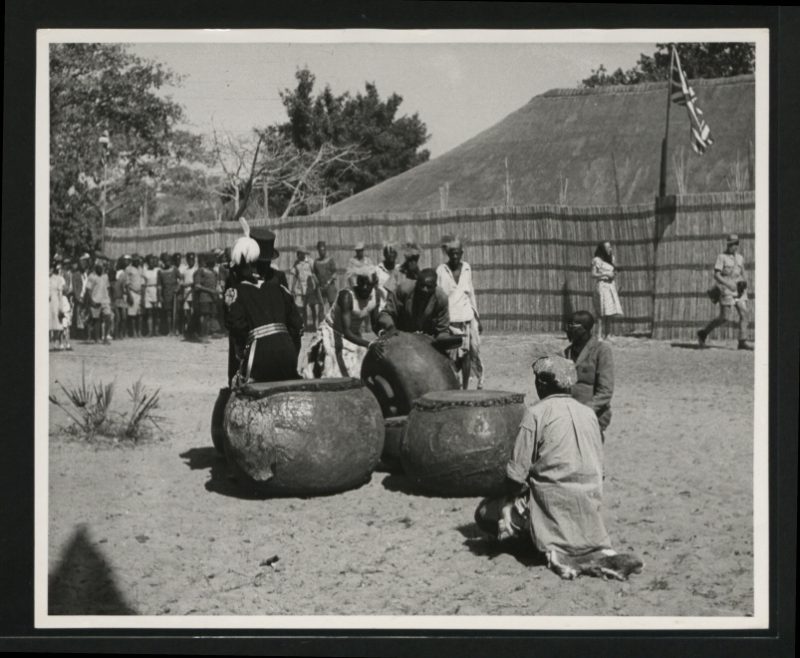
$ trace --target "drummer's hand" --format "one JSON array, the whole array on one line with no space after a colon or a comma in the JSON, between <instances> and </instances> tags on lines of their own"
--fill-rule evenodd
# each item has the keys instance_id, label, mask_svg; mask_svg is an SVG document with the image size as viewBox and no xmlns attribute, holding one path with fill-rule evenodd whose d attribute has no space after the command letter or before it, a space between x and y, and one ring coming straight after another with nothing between
<instances>
[{"instance_id":1,"label":"drummer's hand","mask_svg":"<svg viewBox=\"0 0 800 658\"><path fill-rule=\"evenodd\" d=\"M384 341L380 338L373 342L370 347L372 348L375 355L379 362L385 359Z\"/></svg>"}]
</instances>

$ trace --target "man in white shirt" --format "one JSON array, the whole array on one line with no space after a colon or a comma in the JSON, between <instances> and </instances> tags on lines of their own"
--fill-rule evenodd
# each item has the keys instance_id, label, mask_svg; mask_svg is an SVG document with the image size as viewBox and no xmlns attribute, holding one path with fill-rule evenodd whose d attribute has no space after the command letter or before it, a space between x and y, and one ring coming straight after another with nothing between
<instances>
[{"instance_id":1,"label":"man in white shirt","mask_svg":"<svg viewBox=\"0 0 800 658\"><path fill-rule=\"evenodd\" d=\"M449 260L437 267L437 284L448 296L449 304L450 326L452 333L464 336L461 347L450 352L457 368L462 372L462 388L467 390L472 367L474 366L478 389L483 388L484 371L480 356L480 334L482 329L477 308L470 265L462 260L463 250L461 241L455 238L448 241L444 246Z\"/></svg>"}]
</instances>

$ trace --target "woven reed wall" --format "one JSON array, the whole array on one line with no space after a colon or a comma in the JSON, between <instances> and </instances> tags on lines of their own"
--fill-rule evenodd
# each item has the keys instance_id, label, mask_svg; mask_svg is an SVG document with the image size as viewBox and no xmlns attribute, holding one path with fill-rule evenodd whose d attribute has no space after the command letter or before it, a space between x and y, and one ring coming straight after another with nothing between
<instances>
[{"instance_id":1,"label":"woven reed wall","mask_svg":"<svg viewBox=\"0 0 800 658\"><path fill-rule=\"evenodd\" d=\"M717 255L725 250L727 234L738 233L740 240L740 252L745 258L750 314L750 332L754 329L755 294L755 274L754 253L755 231L754 195L751 191L733 193L692 195L664 198L657 207L657 222L656 271L653 337L661 339L695 339L697 330L718 313L719 307L711 303L706 293L713 284L713 268ZM714 331L713 338L735 338L738 332L734 322Z\"/></svg>"},{"instance_id":2,"label":"woven reed wall","mask_svg":"<svg viewBox=\"0 0 800 658\"><path fill-rule=\"evenodd\" d=\"M465 260L471 264L480 313L487 330L561 332L564 317L576 309L593 310L594 283L590 276L591 261L596 243L606 240L613 242L620 271L617 280L625 317L615 322L615 333L651 333L655 316L659 323L658 338L694 337L695 325L715 309L704 297L713 263L725 233L737 231L743 236L743 251L752 271L751 250L747 243L753 234L753 195L706 195L669 200L657 208L652 204L605 207L530 206L348 216L313 216L251 221L251 225L269 225L277 234L276 246L281 253L275 265L284 271L291 266L297 246L313 248L318 240L325 240L342 276L356 241L366 242L366 254L377 263L383 241L416 242L423 251L419 264L436 267L443 259L439 245L443 234L459 235L465 241ZM211 223L138 229L108 229L105 249L112 257L131 252L146 253L204 251L231 245L241 233L238 224ZM656 250L657 228L664 233Z\"/></svg>"}]
</instances>

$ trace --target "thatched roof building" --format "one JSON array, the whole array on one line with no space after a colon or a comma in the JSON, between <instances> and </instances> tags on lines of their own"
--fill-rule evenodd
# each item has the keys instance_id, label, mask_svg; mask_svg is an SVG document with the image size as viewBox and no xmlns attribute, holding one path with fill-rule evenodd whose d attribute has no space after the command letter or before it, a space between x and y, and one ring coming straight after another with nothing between
<instances>
[{"instance_id":1,"label":"thatched roof building","mask_svg":"<svg viewBox=\"0 0 800 658\"><path fill-rule=\"evenodd\" d=\"M535 97L531 101L490 128L443 155L330 207L329 214L346 215L367 213L439 210L445 186L448 209L495 206L540 204L608 205L650 202L658 191L661 140L664 134L666 103L666 83L650 83L634 86L619 86L590 89L557 89ZM668 194L716 192L751 188L755 107L755 78L750 75L723 79L691 81L715 142L704 157L691 151L687 110L673 103L671 111ZM506 195L506 178L510 179L510 196Z\"/></svg>"}]
</instances>

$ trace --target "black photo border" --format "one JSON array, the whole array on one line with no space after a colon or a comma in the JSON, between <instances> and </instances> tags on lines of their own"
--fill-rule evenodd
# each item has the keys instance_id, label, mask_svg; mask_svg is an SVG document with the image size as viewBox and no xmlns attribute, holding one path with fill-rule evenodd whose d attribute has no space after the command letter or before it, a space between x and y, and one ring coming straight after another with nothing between
<instances>
[{"instance_id":1,"label":"black photo border","mask_svg":"<svg viewBox=\"0 0 800 658\"><path fill-rule=\"evenodd\" d=\"M123 0L7 0L5 8L4 109L2 230L0 234L0 349L3 379L0 470L0 651L19 651L297 655L445 655L642 656L793 656L795 634L796 538L799 343L798 304L800 225L797 208L800 176L797 119L800 114L800 56L800 10L774 6L571 4L480 2L323 1L267 3L238 0ZM770 513L770 628L763 631L454 631L282 630L186 629L42 630L33 628L34 517L33 512L34 269L34 169L36 29L43 28L216 28L566 29L571 28L768 28L770 32L770 321L769 325Z\"/></svg>"}]
</instances>

